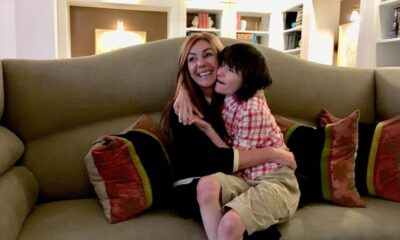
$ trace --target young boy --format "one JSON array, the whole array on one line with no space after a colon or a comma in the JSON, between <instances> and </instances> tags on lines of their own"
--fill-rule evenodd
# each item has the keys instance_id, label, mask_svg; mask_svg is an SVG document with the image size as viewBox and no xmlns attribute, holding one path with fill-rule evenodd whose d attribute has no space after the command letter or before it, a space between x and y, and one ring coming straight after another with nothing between
<instances>
[{"instance_id":1,"label":"young boy","mask_svg":"<svg viewBox=\"0 0 400 240\"><path fill-rule=\"evenodd\" d=\"M275 161L249 168L231 175L219 173L201 178L197 187L197 195L204 226L209 239L241 239L245 230L250 236L253 232L263 230L274 224L286 221L293 215L297 208L300 194L296 178L293 170L285 166L281 159L276 159ZM272 83L263 54L254 45L240 43L226 47L220 54L220 66L218 70L217 80L215 91L225 96L222 113L228 137L227 141L228 145L241 150L246 150L268 146L280 148L286 148L282 134L268 106L262 89L266 87ZM199 118L195 118L193 123L205 132L215 144L221 147L226 146L210 126ZM295 165L290 165L294 169Z\"/></svg>"}]
</instances>

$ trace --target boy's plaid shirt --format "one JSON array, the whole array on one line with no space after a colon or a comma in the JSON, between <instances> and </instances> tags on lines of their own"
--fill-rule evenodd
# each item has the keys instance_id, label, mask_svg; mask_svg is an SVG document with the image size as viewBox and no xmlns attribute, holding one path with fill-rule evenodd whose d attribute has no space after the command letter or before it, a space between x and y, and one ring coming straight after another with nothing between
<instances>
[{"instance_id":1,"label":"boy's plaid shirt","mask_svg":"<svg viewBox=\"0 0 400 240\"><path fill-rule=\"evenodd\" d=\"M256 95L245 101L239 102L237 98L234 96L225 97L224 103L222 107L222 115L228 135L228 144L233 147L240 150L246 150L258 148L262 148L267 146L280 147L284 147L285 145L282 134L267 104L263 91L258 91ZM253 180L259 176L265 175L269 172L281 167L281 165L277 163L266 163L255 167L251 167L235 173L235 175L242 177L248 180Z\"/></svg>"}]
</instances>

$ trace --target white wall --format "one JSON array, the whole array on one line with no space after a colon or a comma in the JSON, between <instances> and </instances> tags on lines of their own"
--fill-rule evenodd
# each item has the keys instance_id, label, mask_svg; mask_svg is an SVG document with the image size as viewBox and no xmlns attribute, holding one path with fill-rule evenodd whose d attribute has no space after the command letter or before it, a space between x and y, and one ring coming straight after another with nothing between
<instances>
[{"instance_id":1,"label":"white wall","mask_svg":"<svg viewBox=\"0 0 400 240\"><path fill-rule=\"evenodd\" d=\"M15 11L14 0L0 0L0 59L9 58L16 58L16 41L15 20Z\"/></svg>"},{"instance_id":2,"label":"white wall","mask_svg":"<svg viewBox=\"0 0 400 240\"><path fill-rule=\"evenodd\" d=\"M38 59L51 59L56 57L55 18L55 0L15 0L15 17L16 39L16 53L17 58Z\"/></svg>"}]
</instances>

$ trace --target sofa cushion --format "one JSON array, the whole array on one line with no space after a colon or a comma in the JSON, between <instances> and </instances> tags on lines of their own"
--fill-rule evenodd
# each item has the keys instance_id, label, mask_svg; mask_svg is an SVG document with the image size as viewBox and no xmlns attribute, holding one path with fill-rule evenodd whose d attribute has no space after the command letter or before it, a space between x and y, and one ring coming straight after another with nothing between
<instances>
[{"instance_id":1,"label":"sofa cushion","mask_svg":"<svg viewBox=\"0 0 400 240\"><path fill-rule=\"evenodd\" d=\"M172 210L162 209L152 209L141 215L129 220L115 224L109 224L104 217L102 207L96 198L91 199L85 199L61 201L57 201L39 205L25 223L19 236L18 240L89 240L95 239L108 240L124 240L128 239L143 240L153 240L158 239L175 240L180 239L184 240L191 239L195 240L206 239L201 223L196 222L178 217Z\"/></svg>"},{"instance_id":2,"label":"sofa cushion","mask_svg":"<svg viewBox=\"0 0 400 240\"><path fill-rule=\"evenodd\" d=\"M34 208L38 194L38 184L31 172L22 166L16 166L5 172L0 178L0 228L1 230L0 239L16 239L24 222Z\"/></svg>"},{"instance_id":3,"label":"sofa cushion","mask_svg":"<svg viewBox=\"0 0 400 240\"><path fill-rule=\"evenodd\" d=\"M282 239L305 239L309 240L340 239L352 240L369 239L400 239L400 228L396 226L399 221L400 211L399 203L372 197L364 197L364 201L368 207L364 208L348 208L330 204L318 203L309 204L298 210L290 220L280 225L279 229L282 235Z\"/></svg>"},{"instance_id":4,"label":"sofa cushion","mask_svg":"<svg viewBox=\"0 0 400 240\"><path fill-rule=\"evenodd\" d=\"M295 123L276 116L277 123L281 127L285 137L285 141L290 150L294 153L298 167L296 173L305 177L314 188L308 192L326 200L343 206L354 207L359 207L366 206L360 197L355 186L354 166L358 139L357 122L358 124L359 111L355 111L346 118L336 123L327 125L326 127L317 129L305 126L301 126ZM306 194L302 189L301 183L303 182L299 181L302 194ZM305 180L304 184L308 183Z\"/></svg>"},{"instance_id":5,"label":"sofa cushion","mask_svg":"<svg viewBox=\"0 0 400 240\"><path fill-rule=\"evenodd\" d=\"M357 151L356 166L356 184L361 193L366 193L377 196L396 201L400 201L400 171L399 167L400 151L400 115L390 119L376 123L367 124L359 123L359 129L360 145ZM319 115L320 126L339 121L341 120L328 111L323 109Z\"/></svg>"},{"instance_id":6,"label":"sofa cushion","mask_svg":"<svg viewBox=\"0 0 400 240\"><path fill-rule=\"evenodd\" d=\"M134 125L131 130L123 134L115 135L107 135L100 138L90 150L85 158L90 180L94 186L98 197L104 209L105 214L110 223L114 223L127 220L134 217L150 207L154 204L159 204L166 201L172 185L168 156L164 145L161 141L161 136L156 124L146 115L142 115Z\"/></svg>"},{"instance_id":7,"label":"sofa cushion","mask_svg":"<svg viewBox=\"0 0 400 240\"><path fill-rule=\"evenodd\" d=\"M0 127L0 176L18 161L22 155L24 151L24 146L21 140L13 133L7 129L1 126Z\"/></svg>"}]
</instances>

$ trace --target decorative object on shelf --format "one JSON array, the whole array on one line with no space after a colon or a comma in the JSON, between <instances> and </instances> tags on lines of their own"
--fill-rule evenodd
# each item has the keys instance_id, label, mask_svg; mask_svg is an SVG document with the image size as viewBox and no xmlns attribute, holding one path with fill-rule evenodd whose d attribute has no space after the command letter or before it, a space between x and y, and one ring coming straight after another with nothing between
<instances>
[{"instance_id":1,"label":"decorative object on shelf","mask_svg":"<svg viewBox=\"0 0 400 240\"><path fill-rule=\"evenodd\" d=\"M246 30L247 25L247 21L245 20L241 20L240 23L240 29L242 30Z\"/></svg>"},{"instance_id":2,"label":"decorative object on shelf","mask_svg":"<svg viewBox=\"0 0 400 240\"><path fill-rule=\"evenodd\" d=\"M197 28L199 27L199 21L198 16L194 16L192 21L191 24L192 22L192 27Z\"/></svg>"},{"instance_id":3,"label":"decorative object on shelf","mask_svg":"<svg viewBox=\"0 0 400 240\"><path fill-rule=\"evenodd\" d=\"M359 13L360 7L359 5L355 5L354 4L353 9L350 16L350 20L354 22L355 21L360 21L360 15Z\"/></svg>"},{"instance_id":4,"label":"decorative object on shelf","mask_svg":"<svg viewBox=\"0 0 400 240\"><path fill-rule=\"evenodd\" d=\"M212 16L208 16L208 28L212 28L214 23L214 22L211 17Z\"/></svg>"}]
</instances>

